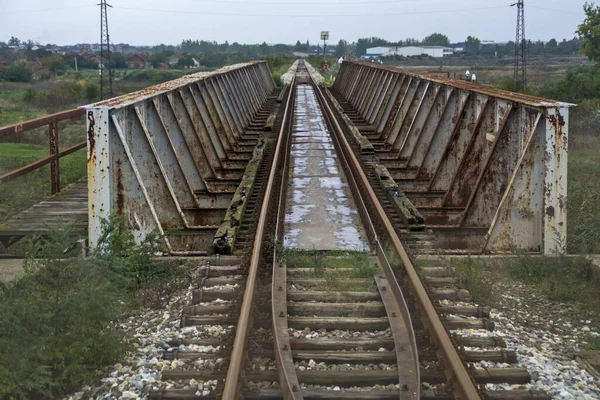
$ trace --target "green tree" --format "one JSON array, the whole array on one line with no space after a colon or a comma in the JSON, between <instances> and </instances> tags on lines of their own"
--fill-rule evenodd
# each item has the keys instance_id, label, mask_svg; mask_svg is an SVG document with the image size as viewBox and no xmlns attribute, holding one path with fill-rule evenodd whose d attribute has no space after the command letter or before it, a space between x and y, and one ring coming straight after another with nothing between
<instances>
[{"instance_id":1,"label":"green tree","mask_svg":"<svg viewBox=\"0 0 600 400\"><path fill-rule=\"evenodd\" d=\"M17 82L29 82L33 79L33 74L31 70L26 67L24 63L16 63L8 68L0 69L0 81Z\"/></svg>"},{"instance_id":2,"label":"green tree","mask_svg":"<svg viewBox=\"0 0 600 400\"><path fill-rule=\"evenodd\" d=\"M466 53L470 55L478 55L480 50L480 46L481 42L478 38L472 36L468 36L466 42Z\"/></svg>"},{"instance_id":3,"label":"green tree","mask_svg":"<svg viewBox=\"0 0 600 400\"><path fill-rule=\"evenodd\" d=\"M450 42L448 36L444 35L440 33L434 33L424 38L422 44L428 46L449 46Z\"/></svg>"},{"instance_id":4,"label":"green tree","mask_svg":"<svg viewBox=\"0 0 600 400\"><path fill-rule=\"evenodd\" d=\"M264 55L268 55L270 52L269 45L265 42L263 42L260 46L260 54Z\"/></svg>"},{"instance_id":5,"label":"green tree","mask_svg":"<svg viewBox=\"0 0 600 400\"><path fill-rule=\"evenodd\" d=\"M581 48L581 50L590 60L595 61L600 59L600 7L596 6L592 3L586 3L584 6L584 10L586 17L582 23L579 26L576 32L583 41Z\"/></svg>"},{"instance_id":6,"label":"green tree","mask_svg":"<svg viewBox=\"0 0 600 400\"><path fill-rule=\"evenodd\" d=\"M342 57L346 55L349 44L347 41L342 39L342 40L339 41L336 48L335 56L339 58L340 57Z\"/></svg>"},{"instance_id":7,"label":"green tree","mask_svg":"<svg viewBox=\"0 0 600 400\"><path fill-rule=\"evenodd\" d=\"M304 45L298 40L295 45L294 47L294 51L299 52L304 50Z\"/></svg>"},{"instance_id":8,"label":"green tree","mask_svg":"<svg viewBox=\"0 0 600 400\"><path fill-rule=\"evenodd\" d=\"M179 59L177 64L178 68L189 68L193 66L194 64L192 57L188 55L186 55Z\"/></svg>"},{"instance_id":9,"label":"green tree","mask_svg":"<svg viewBox=\"0 0 600 400\"><path fill-rule=\"evenodd\" d=\"M59 75L63 73L67 70L68 66L62 56L58 55L53 55L46 58L42 61L42 65L49 69L53 75Z\"/></svg>"},{"instance_id":10,"label":"green tree","mask_svg":"<svg viewBox=\"0 0 600 400\"><path fill-rule=\"evenodd\" d=\"M151 62L153 67L156 68L162 63L166 63L168 61L168 57L163 53L155 53L157 54L152 54L150 58L150 62Z\"/></svg>"},{"instance_id":11,"label":"green tree","mask_svg":"<svg viewBox=\"0 0 600 400\"><path fill-rule=\"evenodd\" d=\"M19 46L21 42L19 39L13 36L12 35L8 42L8 45L11 46Z\"/></svg>"}]
</instances>

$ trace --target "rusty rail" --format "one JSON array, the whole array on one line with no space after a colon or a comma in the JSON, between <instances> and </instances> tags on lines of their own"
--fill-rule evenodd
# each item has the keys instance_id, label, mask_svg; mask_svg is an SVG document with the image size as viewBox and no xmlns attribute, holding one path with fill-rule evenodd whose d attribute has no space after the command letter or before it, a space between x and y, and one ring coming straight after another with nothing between
<instances>
[{"instance_id":1,"label":"rusty rail","mask_svg":"<svg viewBox=\"0 0 600 400\"><path fill-rule=\"evenodd\" d=\"M260 261L262 256L263 242L272 195L274 194L274 188L277 177L280 172L274 167L282 156L284 144L283 136L284 137L286 122L291 116L292 111L290 106L293 91L290 89L284 113L282 126L278 136L273 160L262 204L253 247L251 260L248 271L248 276L239 317L236 329L236 334L227 374L222 398L227 400L237 398L238 396L238 383L240 374L245 358L245 349L247 337L251 323L252 310Z\"/></svg>"},{"instance_id":2,"label":"rusty rail","mask_svg":"<svg viewBox=\"0 0 600 400\"><path fill-rule=\"evenodd\" d=\"M444 363L446 376L449 382L453 382L453 389L457 398L468 399L480 399L479 395L448 334L428 295L415 267L379 200L350 145L345 136L341 127L335 118L333 112L319 88L318 93L321 99L325 114L329 116L334 133L339 141L342 151L348 160L351 171L364 190L363 198L368 201L376 211L376 215L371 215L382 225L386 237L397 254L399 256L409 280L415 299L418 303L423 315L423 322L431 333L432 339L439 347Z\"/></svg>"},{"instance_id":3,"label":"rusty rail","mask_svg":"<svg viewBox=\"0 0 600 400\"><path fill-rule=\"evenodd\" d=\"M287 400L292 399L298 400L303 398L298 379L294 367L290 339L288 331L287 308L287 271L283 264L278 260L278 250L277 245L274 250L272 273L271 304L273 335L273 344L278 376L283 398ZM285 134L285 151L282 169L282 180L279 192L279 200L275 233L276 243L281 243L283 239L285 212L285 204L287 184L289 177L289 159L291 147L292 125L293 118L284 119L279 136ZM295 109L296 81L295 76L289 86L288 105Z\"/></svg>"},{"instance_id":4,"label":"rusty rail","mask_svg":"<svg viewBox=\"0 0 600 400\"><path fill-rule=\"evenodd\" d=\"M85 110L77 108L69 110L6 126L0 128L0 138L5 138L21 134L41 127L48 126L49 147L50 155L27 165L6 173L0 176L0 185L9 182L38 169L48 164L51 166L50 174L52 195L60 192L60 159L76 151L86 147L87 143L85 140L61 151L59 147L59 122L76 118L85 115Z\"/></svg>"}]
</instances>

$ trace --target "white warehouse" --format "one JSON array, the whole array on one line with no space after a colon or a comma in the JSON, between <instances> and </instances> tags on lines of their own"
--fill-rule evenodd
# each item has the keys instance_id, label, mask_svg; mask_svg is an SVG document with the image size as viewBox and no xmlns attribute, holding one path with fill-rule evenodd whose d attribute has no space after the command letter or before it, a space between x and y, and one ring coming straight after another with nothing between
<instances>
[{"instance_id":1,"label":"white warehouse","mask_svg":"<svg viewBox=\"0 0 600 400\"><path fill-rule=\"evenodd\" d=\"M439 58L452 55L454 50L450 47L436 46L419 46L397 47L380 47L368 48L366 53L363 58L379 57L392 56L397 55L406 57L423 55L424 54L432 57Z\"/></svg>"}]
</instances>

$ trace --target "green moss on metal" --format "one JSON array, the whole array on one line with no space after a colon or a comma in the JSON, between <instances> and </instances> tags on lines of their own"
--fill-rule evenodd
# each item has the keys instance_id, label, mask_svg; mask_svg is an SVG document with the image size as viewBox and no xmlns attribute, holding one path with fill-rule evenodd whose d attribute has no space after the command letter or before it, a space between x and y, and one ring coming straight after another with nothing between
<instances>
[{"instance_id":1,"label":"green moss on metal","mask_svg":"<svg viewBox=\"0 0 600 400\"><path fill-rule=\"evenodd\" d=\"M282 103L286 93L289 87L289 85L285 85L282 89L277 99L277 103Z\"/></svg>"},{"instance_id":2,"label":"green moss on metal","mask_svg":"<svg viewBox=\"0 0 600 400\"><path fill-rule=\"evenodd\" d=\"M220 254L230 254L235 246L235 242L239 227L242 222L243 215L245 211L248 199L255 182L257 172L261 164L264 155L265 143L261 138L254 149L252 157L247 166L241 181L233 196L223 221L220 225L213 239L213 246L215 251Z\"/></svg>"},{"instance_id":3,"label":"green moss on metal","mask_svg":"<svg viewBox=\"0 0 600 400\"><path fill-rule=\"evenodd\" d=\"M343 109L329 90L325 90L331 102L340 114L342 117L345 123L350 130L353 138L355 142L360 148L361 154L374 154L374 148L372 144L359 130L354 124L348 116L344 113Z\"/></svg>"},{"instance_id":4,"label":"green moss on metal","mask_svg":"<svg viewBox=\"0 0 600 400\"><path fill-rule=\"evenodd\" d=\"M381 165L374 165L373 168L378 180L390 199L396 207L407 228L411 230L421 230L425 229L424 219L415 206L410 201L402 191L394 180L385 166Z\"/></svg>"},{"instance_id":5,"label":"green moss on metal","mask_svg":"<svg viewBox=\"0 0 600 400\"><path fill-rule=\"evenodd\" d=\"M265 128L264 126L265 131L270 132L272 131L274 126L277 114L275 113L269 116L265 124Z\"/></svg>"}]
</instances>

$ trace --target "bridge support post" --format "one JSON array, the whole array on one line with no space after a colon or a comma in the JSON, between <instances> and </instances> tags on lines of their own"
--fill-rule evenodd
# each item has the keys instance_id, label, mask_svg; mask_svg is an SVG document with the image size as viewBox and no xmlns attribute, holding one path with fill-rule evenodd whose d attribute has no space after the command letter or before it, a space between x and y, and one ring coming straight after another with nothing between
<instances>
[{"instance_id":1,"label":"bridge support post","mask_svg":"<svg viewBox=\"0 0 600 400\"><path fill-rule=\"evenodd\" d=\"M95 250L98 246L101 233L101 221L108 218L113 207L111 161L111 143L112 135L110 131L111 124L108 107L88 108L86 112L87 123L88 157L87 171L88 177L88 233L90 249Z\"/></svg>"},{"instance_id":2,"label":"bridge support post","mask_svg":"<svg viewBox=\"0 0 600 400\"><path fill-rule=\"evenodd\" d=\"M546 121L544 159L545 174L544 187L544 220L543 253L548 254L559 252L566 252L567 226L567 176L568 142L567 138L568 126L568 108L547 108Z\"/></svg>"},{"instance_id":3,"label":"bridge support post","mask_svg":"<svg viewBox=\"0 0 600 400\"><path fill-rule=\"evenodd\" d=\"M59 151L59 140L58 125L58 121L54 120L49 126L49 143L50 155L56 156L56 159L52 162L50 166L51 184L51 191L53 195L60 192L60 178L59 157L58 159Z\"/></svg>"}]
</instances>

